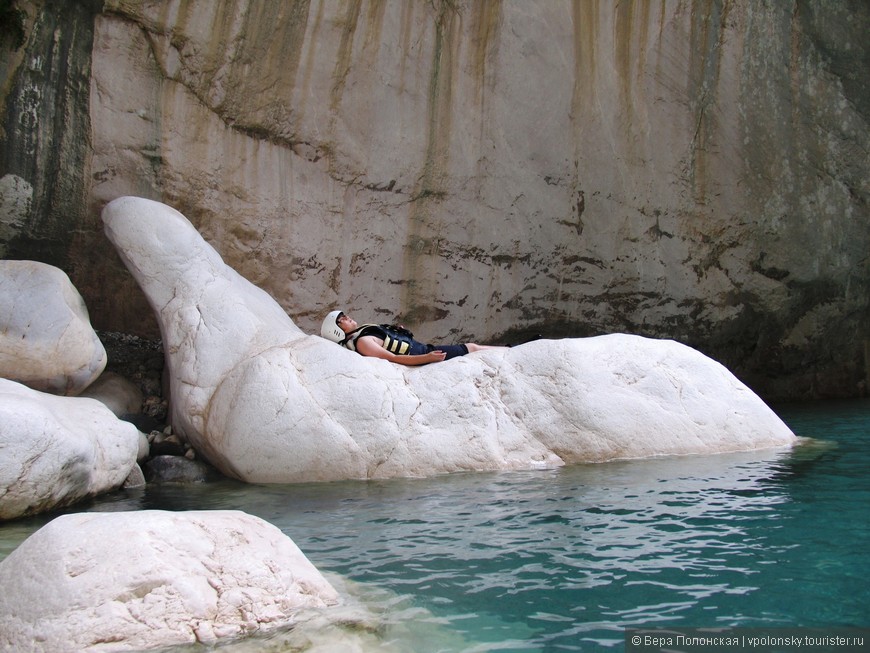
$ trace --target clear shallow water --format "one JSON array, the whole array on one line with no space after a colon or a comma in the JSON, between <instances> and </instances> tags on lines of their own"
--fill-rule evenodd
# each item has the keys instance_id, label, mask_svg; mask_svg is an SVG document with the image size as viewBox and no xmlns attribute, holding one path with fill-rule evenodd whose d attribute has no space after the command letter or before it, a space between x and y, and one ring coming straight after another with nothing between
<instances>
[{"instance_id":1,"label":"clear shallow water","mask_svg":"<svg viewBox=\"0 0 870 653\"><path fill-rule=\"evenodd\" d=\"M288 534L317 566L335 578L349 598L372 609L383 626L372 636L399 651L621 651L626 627L799 626L870 627L870 448L870 401L777 408L796 434L822 441L789 450L620 462L532 472L461 474L428 479L280 486L249 486L233 483L195 487L155 486L136 493L118 493L87 507L92 510L163 509L240 509L268 520ZM49 518L44 517L0 527L0 557ZM246 642L244 651L290 650L285 640L277 637Z\"/></svg>"}]
</instances>

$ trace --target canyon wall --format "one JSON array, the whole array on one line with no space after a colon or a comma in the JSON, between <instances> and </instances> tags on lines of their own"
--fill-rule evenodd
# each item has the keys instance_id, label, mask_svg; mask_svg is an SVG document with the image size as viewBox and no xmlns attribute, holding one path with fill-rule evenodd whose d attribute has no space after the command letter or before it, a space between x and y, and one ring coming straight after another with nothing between
<instances>
[{"instance_id":1,"label":"canyon wall","mask_svg":"<svg viewBox=\"0 0 870 653\"><path fill-rule=\"evenodd\" d=\"M0 255L46 261L66 270L86 300L96 328L156 336L156 321L102 233L98 211L115 196L136 195L167 202L188 216L231 266L275 297L303 330L317 333L322 315L338 306L364 321L402 321L422 339L510 343L534 334L556 337L628 332L683 341L723 362L759 393L773 399L864 394L870 345L868 198L870 194L869 6L862 0L681 1L505 0L96 0L61 3L19 0L22 44L15 49L14 19L3 24L0 156Z\"/></svg>"}]
</instances>

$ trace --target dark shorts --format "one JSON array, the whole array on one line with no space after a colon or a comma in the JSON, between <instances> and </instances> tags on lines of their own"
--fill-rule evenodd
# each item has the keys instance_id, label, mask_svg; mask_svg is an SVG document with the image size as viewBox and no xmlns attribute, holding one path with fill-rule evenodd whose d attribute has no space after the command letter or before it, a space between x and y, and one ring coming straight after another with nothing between
<instances>
[{"instance_id":1,"label":"dark shorts","mask_svg":"<svg viewBox=\"0 0 870 653\"><path fill-rule=\"evenodd\" d=\"M463 356L469 353L467 346L464 344L460 344L456 345L441 345L435 346L431 349L443 351L447 354L445 360L449 360L456 357Z\"/></svg>"},{"instance_id":2,"label":"dark shorts","mask_svg":"<svg viewBox=\"0 0 870 653\"><path fill-rule=\"evenodd\" d=\"M414 341L407 353L409 355L422 355L435 350L443 351L447 354L445 360L466 355L470 352L465 344L449 345L436 345L426 344Z\"/></svg>"}]
</instances>

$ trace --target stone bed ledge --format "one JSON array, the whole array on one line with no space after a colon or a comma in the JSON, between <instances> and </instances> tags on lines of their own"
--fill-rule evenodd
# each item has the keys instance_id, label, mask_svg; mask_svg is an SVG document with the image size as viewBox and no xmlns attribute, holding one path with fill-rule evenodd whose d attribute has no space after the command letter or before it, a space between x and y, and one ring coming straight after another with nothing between
<instances>
[{"instance_id":1,"label":"stone bed ledge","mask_svg":"<svg viewBox=\"0 0 870 653\"><path fill-rule=\"evenodd\" d=\"M288 482L429 475L464 470L522 469L647 456L725 452L791 445L797 439L774 412L721 364L680 343L619 334L584 339L542 340L506 350L489 350L415 369L359 356L317 336L303 334L273 298L231 269L180 212L156 201L124 196L107 204L102 214L106 233L146 295L160 322L170 379L172 427L225 474L250 482Z\"/></svg>"}]
</instances>

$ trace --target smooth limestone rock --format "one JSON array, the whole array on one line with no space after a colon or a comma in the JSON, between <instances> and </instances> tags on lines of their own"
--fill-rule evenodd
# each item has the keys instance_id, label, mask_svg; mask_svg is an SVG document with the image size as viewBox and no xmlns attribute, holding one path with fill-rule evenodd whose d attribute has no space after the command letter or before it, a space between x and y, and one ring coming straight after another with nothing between
<instances>
[{"instance_id":1,"label":"smooth limestone rock","mask_svg":"<svg viewBox=\"0 0 870 653\"><path fill-rule=\"evenodd\" d=\"M80 396L93 398L107 406L117 417L135 423L135 418L142 414L143 395L140 389L131 381L113 372L104 372L98 379L82 392ZM139 452L137 458L140 463L149 456L150 448L147 436L140 432Z\"/></svg>"},{"instance_id":2,"label":"smooth limestone rock","mask_svg":"<svg viewBox=\"0 0 870 653\"><path fill-rule=\"evenodd\" d=\"M118 417L141 415L144 397L141 390L131 381L113 372L105 372L80 395L99 400L109 408Z\"/></svg>"},{"instance_id":3,"label":"smooth limestone rock","mask_svg":"<svg viewBox=\"0 0 870 653\"><path fill-rule=\"evenodd\" d=\"M142 436L133 424L117 419L100 401L82 397L61 397L36 391L12 381L0 379L0 520L43 512L70 504L121 486L135 466Z\"/></svg>"},{"instance_id":4,"label":"smooth limestone rock","mask_svg":"<svg viewBox=\"0 0 870 653\"><path fill-rule=\"evenodd\" d=\"M787 445L796 439L783 422L753 393L720 364L681 344L620 334L587 339L543 340L506 350L490 350L417 369L357 355L322 338L303 334L272 298L231 269L182 214L159 202L124 196L109 203L102 212L106 232L149 299L161 324L171 387L173 428L226 474L251 482L283 482L423 475L462 470L512 469L658 455L720 452Z\"/></svg>"},{"instance_id":5,"label":"smooth limestone rock","mask_svg":"<svg viewBox=\"0 0 870 653\"><path fill-rule=\"evenodd\" d=\"M20 382L41 391L67 395L79 394L102 373L107 361L105 349L91 325L84 301L65 273L57 268L35 261L1 260L0 265L0 376Z\"/></svg>"},{"instance_id":6,"label":"smooth limestone rock","mask_svg":"<svg viewBox=\"0 0 870 653\"><path fill-rule=\"evenodd\" d=\"M0 650L55 653L140 650L233 637L293 624L304 610L325 608L338 602L337 593L286 534L261 519L236 511L171 512L140 511L107 513L80 513L59 517L29 537L0 564Z\"/></svg>"}]
</instances>

